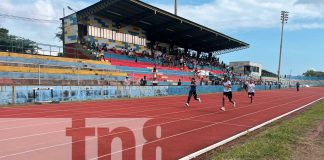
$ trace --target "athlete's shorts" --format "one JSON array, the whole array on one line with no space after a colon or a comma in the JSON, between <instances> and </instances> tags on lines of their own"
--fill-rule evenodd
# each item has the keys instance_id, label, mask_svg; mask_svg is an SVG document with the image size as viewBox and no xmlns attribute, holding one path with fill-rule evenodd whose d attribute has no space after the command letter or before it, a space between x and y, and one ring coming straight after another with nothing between
<instances>
[{"instance_id":1,"label":"athlete's shorts","mask_svg":"<svg viewBox=\"0 0 324 160\"><path fill-rule=\"evenodd\" d=\"M254 92L248 92L248 95L254 96Z\"/></svg>"},{"instance_id":2,"label":"athlete's shorts","mask_svg":"<svg viewBox=\"0 0 324 160\"><path fill-rule=\"evenodd\" d=\"M232 92L231 91L229 92L223 92L223 95L227 97L228 97L229 100L233 99L232 98Z\"/></svg>"}]
</instances>

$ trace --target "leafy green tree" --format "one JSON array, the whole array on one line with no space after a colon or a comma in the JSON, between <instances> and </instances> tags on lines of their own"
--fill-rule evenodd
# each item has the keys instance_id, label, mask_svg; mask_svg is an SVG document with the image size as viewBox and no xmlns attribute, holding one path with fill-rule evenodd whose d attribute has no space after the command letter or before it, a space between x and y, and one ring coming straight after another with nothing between
<instances>
[{"instance_id":1,"label":"leafy green tree","mask_svg":"<svg viewBox=\"0 0 324 160\"><path fill-rule=\"evenodd\" d=\"M34 54L36 53L38 48L37 47L36 42L20 37L19 37L12 35L9 34L9 30L5 28L0 28L0 51L9 51L19 53L29 53Z\"/></svg>"},{"instance_id":2,"label":"leafy green tree","mask_svg":"<svg viewBox=\"0 0 324 160\"><path fill-rule=\"evenodd\" d=\"M309 77L324 77L324 72L320 71L309 70L304 73L303 74L304 76Z\"/></svg>"}]
</instances>

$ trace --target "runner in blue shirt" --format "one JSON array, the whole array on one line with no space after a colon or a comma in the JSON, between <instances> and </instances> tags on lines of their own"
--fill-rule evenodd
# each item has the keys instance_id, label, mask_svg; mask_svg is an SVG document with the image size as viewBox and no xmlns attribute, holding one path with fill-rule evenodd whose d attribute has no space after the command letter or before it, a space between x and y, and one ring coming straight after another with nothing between
<instances>
[{"instance_id":1,"label":"runner in blue shirt","mask_svg":"<svg viewBox=\"0 0 324 160\"><path fill-rule=\"evenodd\" d=\"M190 89L188 97L187 102L185 105L187 106L185 107L189 107L190 100L193 95L195 97L193 98L201 103L201 99L199 98L198 97L196 91L196 83L195 78L192 78L191 80Z\"/></svg>"}]
</instances>

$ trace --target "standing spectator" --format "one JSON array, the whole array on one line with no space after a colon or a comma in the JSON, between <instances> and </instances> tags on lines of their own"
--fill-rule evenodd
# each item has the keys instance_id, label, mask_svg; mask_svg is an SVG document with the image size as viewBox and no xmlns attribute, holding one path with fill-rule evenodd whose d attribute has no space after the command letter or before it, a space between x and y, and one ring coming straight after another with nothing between
<instances>
[{"instance_id":1,"label":"standing spectator","mask_svg":"<svg viewBox=\"0 0 324 160\"><path fill-rule=\"evenodd\" d=\"M99 52L99 46L100 48L99 42L97 42L96 47L96 51Z\"/></svg>"},{"instance_id":2,"label":"standing spectator","mask_svg":"<svg viewBox=\"0 0 324 160\"><path fill-rule=\"evenodd\" d=\"M184 61L183 57L181 57L180 62L180 69L183 70L184 65Z\"/></svg>"},{"instance_id":3,"label":"standing spectator","mask_svg":"<svg viewBox=\"0 0 324 160\"><path fill-rule=\"evenodd\" d=\"M200 86L204 85L203 84L204 79L202 77L200 81Z\"/></svg>"},{"instance_id":4,"label":"standing spectator","mask_svg":"<svg viewBox=\"0 0 324 160\"><path fill-rule=\"evenodd\" d=\"M248 85L249 84L247 80L244 82L243 83L243 88L247 93L248 89L247 91Z\"/></svg>"},{"instance_id":5,"label":"standing spectator","mask_svg":"<svg viewBox=\"0 0 324 160\"><path fill-rule=\"evenodd\" d=\"M194 77L198 77L199 73L198 69L196 67L194 70Z\"/></svg>"},{"instance_id":6,"label":"standing spectator","mask_svg":"<svg viewBox=\"0 0 324 160\"><path fill-rule=\"evenodd\" d=\"M140 80L140 85L142 86L146 86L147 83L146 76L143 76L145 77Z\"/></svg>"},{"instance_id":7,"label":"standing spectator","mask_svg":"<svg viewBox=\"0 0 324 160\"><path fill-rule=\"evenodd\" d=\"M153 68L152 73L153 71L153 80L154 82L157 78L157 73L156 64Z\"/></svg>"}]
</instances>

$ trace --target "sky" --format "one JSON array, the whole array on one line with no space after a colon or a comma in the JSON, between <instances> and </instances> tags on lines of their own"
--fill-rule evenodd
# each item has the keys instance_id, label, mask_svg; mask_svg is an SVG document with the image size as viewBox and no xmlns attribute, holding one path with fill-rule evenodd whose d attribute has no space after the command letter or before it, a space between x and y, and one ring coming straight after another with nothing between
<instances>
[{"instance_id":1,"label":"sky","mask_svg":"<svg viewBox=\"0 0 324 160\"><path fill-rule=\"evenodd\" d=\"M234 61L250 61L260 63L266 70L277 73L278 67L281 27L280 15L282 10L289 11L289 19L287 25L285 23L283 44L281 73L284 74L300 75L307 70L312 69L320 71L324 71L324 0L178 0L178 15L250 44L250 48L239 51L233 52L220 56L220 59L227 63ZM99 1L97 0L1 0L0 9L0 14L7 14L26 17L53 20L59 20L62 16L64 7L70 6L75 10L80 10ZM11 19L0 16L0 27L8 28L12 34L28 38L37 42L58 45L62 45L54 35L58 31L59 21L56 23L40 23ZM145 2L170 12L173 12L174 0L142 0ZM66 15L72 13L72 11L65 9Z\"/></svg>"}]
</instances>

